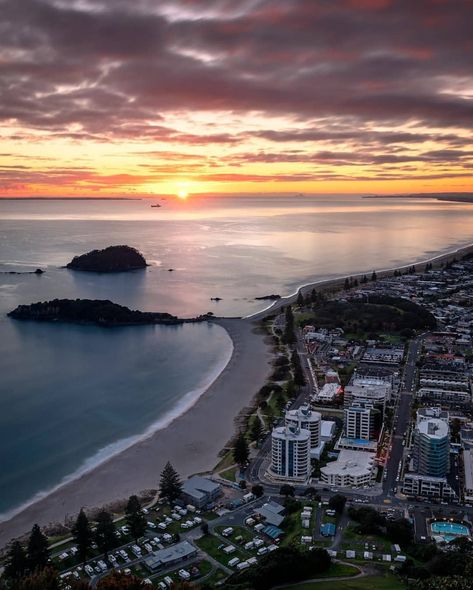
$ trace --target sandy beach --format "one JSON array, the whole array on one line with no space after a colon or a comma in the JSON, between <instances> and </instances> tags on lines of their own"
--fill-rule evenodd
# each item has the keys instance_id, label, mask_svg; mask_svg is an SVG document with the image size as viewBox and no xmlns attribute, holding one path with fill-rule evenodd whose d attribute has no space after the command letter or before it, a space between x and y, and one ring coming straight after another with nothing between
<instances>
[{"instance_id":1,"label":"sandy beach","mask_svg":"<svg viewBox=\"0 0 473 590\"><path fill-rule=\"evenodd\" d=\"M169 459L183 478L195 473L209 471L217 464L219 452L233 435L235 429L234 420L242 408L246 406L265 382L270 372L270 353L263 334L255 331L255 324L249 320L231 319L215 320L226 329L233 341L234 351L227 366L191 409L177 418L167 427L110 459L79 478L65 485L31 505L9 520L0 523L0 548L9 541L29 531L34 523L44 525L60 522L78 513L81 507L89 508L98 507L146 489L157 488L160 472Z\"/></svg>"}]
</instances>

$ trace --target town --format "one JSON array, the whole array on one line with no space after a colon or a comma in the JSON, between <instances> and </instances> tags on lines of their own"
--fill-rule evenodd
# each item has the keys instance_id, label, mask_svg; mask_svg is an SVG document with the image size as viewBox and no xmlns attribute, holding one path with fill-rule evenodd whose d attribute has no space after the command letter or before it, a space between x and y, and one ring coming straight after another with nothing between
<instances>
[{"instance_id":1,"label":"town","mask_svg":"<svg viewBox=\"0 0 473 590\"><path fill-rule=\"evenodd\" d=\"M256 399L238 418L238 431L212 473L194 476L182 482L169 463L161 476L159 494L140 502L134 495L121 513L91 515L83 530L89 531L85 545L78 533L79 517L70 531L47 540L42 557L59 571L62 588L71 588L82 578L98 589L112 570L143 579L143 587L178 588L185 582L201 588L269 588L303 580L330 579L330 587L337 588L336 579L353 578L353 588L404 588L409 580L417 588L437 588L428 581L454 576L463 580L471 570L473 499L473 415L471 409L473 353L473 260L469 257L434 268L429 262L422 269L411 267L388 273L346 279L341 290L300 292L296 302L269 313L262 322L274 349L273 374ZM27 555L21 543L15 543L6 556L6 574ZM327 588L325 581L300 588ZM282 572L280 564L290 559L293 565Z\"/></svg>"}]
</instances>

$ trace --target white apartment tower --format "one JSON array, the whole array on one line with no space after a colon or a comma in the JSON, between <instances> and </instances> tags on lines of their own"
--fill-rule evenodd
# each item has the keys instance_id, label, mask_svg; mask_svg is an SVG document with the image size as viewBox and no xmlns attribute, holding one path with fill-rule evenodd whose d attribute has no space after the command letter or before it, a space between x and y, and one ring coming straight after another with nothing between
<instances>
[{"instance_id":1,"label":"white apartment tower","mask_svg":"<svg viewBox=\"0 0 473 590\"><path fill-rule=\"evenodd\" d=\"M285 419L285 426L298 428L301 430L308 430L310 433L310 448L316 448L319 446L321 439L321 427L322 417L320 413L312 410L306 405L300 406L300 408L286 412Z\"/></svg>"},{"instance_id":2,"label":"white apartment tower","mask_svg":"<svg viewBox=\"0 0 473 590\"><path fill-rule=\"evenodd\" d=\"M373 440L374 436L375 418L375 410L372 405L356 403L344 410L345 418L345 437L350 439L365 440Z\"/></svg>"},{"instance_id":3,"label":"white apartment tower","mask_svg":"<svg viewBox=\"0 0 473 590\"><path fill-rule=\"evenodd\" d=\"M269 476L273 478L305 482L309 479L311 471L310 454L310 440L311 434L309 430L301 429L292 426L276 427L272 433L271 463L268 472Z\"/></svg>"}]
</instances>

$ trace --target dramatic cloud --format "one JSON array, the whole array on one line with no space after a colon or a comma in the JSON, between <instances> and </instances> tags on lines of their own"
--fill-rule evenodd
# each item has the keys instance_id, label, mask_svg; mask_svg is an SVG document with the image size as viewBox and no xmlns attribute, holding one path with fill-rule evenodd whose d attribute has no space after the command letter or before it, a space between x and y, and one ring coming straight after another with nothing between
<instances>
[{"instance_id":1,"label":"dramatic cloud","mask_svg":"<svg viewBox=\"0 0 473 590\"><path fill-rule=\"evenodd\" d=\"M198 190L218 190L219 183L253 183L304 184L304 190L330 189L330 181L358 183L347 190L366 190L371 179L389 191L389 181L439 179L438 187L455 188L452 179L466 175L472 164L473 92L471 23L473 16L472 0L420 0L240 0L132 0L0 0L0 149L7 154L2 171L2 191L16 194L87 189L97 186L105 193L129 191L134 178L143 191L171 190L177 176L184 176ZM57 174L42 175L39 157L56 158ZM91 177L79 176L68 166L81 157ZM26 167L32 176L18 174ZM150 176L140 172L146 166Z\"/></svg>"}]
</instances>

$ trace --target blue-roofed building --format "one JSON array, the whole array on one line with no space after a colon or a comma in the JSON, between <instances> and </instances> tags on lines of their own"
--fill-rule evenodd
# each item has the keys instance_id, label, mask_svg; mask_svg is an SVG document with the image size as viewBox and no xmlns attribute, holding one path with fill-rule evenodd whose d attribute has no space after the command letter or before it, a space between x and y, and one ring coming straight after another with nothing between
<instances>
[{"instance_id":1,"label":"blue-roofed building","mask_svg":"<svg viewBox=\"0 0 473 590\"><path fill-rule=\"evenodd\" d=\"M275 526L271 525L266 527L261 531L265 534L270 537L270 538L275 539L279 538L283 533L283 531L279 528Z\"/></svg>"},{"instance_id":2,"label":"blue-roofed building","mask_svg":"<svg viewBox=\"0 0 473 590\"><path fill-rule=\"evenodd\" d=\"M332 523L326 523L321 525L320 530L321 535L327 537L334 536L336 532L336 525Z\"/></svg>"}]
</instances>

